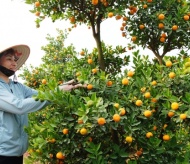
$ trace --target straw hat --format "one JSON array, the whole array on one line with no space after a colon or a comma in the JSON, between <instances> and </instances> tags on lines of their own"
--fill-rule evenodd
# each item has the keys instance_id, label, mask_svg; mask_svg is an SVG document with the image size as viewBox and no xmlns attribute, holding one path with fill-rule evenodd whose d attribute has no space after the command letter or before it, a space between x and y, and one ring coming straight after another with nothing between
<instances>
[{"instance_id":1,"label":"straw hat","mask_svg":"<svg viewBox=\"0 0 190 164\"><path fill-rule=\"evenodd\" d=\"M15 54L18 58L19 59L15 62L17 62L17 66L16 69L18 70L25 62L28 58L30 53L30 49L29 46L22 44L18 45L10 46L1 46L0 44L0 54L7 50L11 48L15 50Z\"/></svg>"}]
</instances>

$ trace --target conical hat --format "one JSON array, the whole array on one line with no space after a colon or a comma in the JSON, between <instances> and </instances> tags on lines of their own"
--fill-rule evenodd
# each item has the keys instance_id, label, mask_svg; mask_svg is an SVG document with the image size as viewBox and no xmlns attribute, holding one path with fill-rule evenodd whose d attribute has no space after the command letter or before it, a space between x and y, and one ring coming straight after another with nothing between
<instances>
[{"instance_id":1,"label":"conical hat","mask_svg":"<svg viewBox=\"0 0 190 164\"><path fill-rule=\"evenodd\" d=\"M15 50L15 55L18 57L16 69L17 70L25 63L28 58L30 53L30 49L29 46L22 44L18 45L10 46L1 46L0 44L0 54L7 50L11 48Z\"/></svg>"}]
</instances>

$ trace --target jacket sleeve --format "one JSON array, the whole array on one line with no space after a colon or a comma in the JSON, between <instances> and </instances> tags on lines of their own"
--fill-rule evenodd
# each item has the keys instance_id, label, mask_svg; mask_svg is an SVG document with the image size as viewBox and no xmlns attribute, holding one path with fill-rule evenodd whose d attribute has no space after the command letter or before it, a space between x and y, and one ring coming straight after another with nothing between
<instances>
[{"instance_id":1,"label":"jacket sleeve","mask_svg":"<svg viewBox=\"0 0 190 164\"><path fill-rule=\"evenodd\" d=\"M33 97L32 99L32 95L37 94L37 91L27 88L25 91L25 99L21 99L16 96L15 96L8 91L7 89L0 86L0 110L15 114L23 114L27 113L34 112L41 109L50 104L50 102L46 101L43 102L39 101L35 101Z\"/></svg>"},{"instance_id":2,"label":"jacket sleeve","mask_svg":"<svg viewBox=\"0 0 190 164\"><path fill-rule=\"evenodd\" d=\"M34 95L37 95L38 93L38 91L31 88L22 84L20 84L21 89L24 91L24 97L26 98L30 98Z\"/></svg>"}]
</instances>

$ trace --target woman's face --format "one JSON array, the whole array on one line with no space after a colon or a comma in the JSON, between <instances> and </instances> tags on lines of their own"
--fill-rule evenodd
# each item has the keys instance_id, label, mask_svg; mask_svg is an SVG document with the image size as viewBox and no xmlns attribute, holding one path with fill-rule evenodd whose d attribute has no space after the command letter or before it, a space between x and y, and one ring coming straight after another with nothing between
<instances>
[{"instance_id":1,"label":"woman's face","mask_svg":"<svg viewBox=\"0 0 190 164\"><path fill-rule=\"evenodd\" d=\"M3 55L0 59L0 65L4 67L13 71L16 71L16 67L17 65L15 55L8 53L10 54Z\"/></svg>"}]
</instances>

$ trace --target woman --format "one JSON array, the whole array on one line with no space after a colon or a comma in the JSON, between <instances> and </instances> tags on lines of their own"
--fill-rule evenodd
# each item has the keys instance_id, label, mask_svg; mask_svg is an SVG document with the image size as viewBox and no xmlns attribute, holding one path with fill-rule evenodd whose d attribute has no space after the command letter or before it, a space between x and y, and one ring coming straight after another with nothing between
<instances>
[{"instance_id":1,"label":"woman","mask_svg":"<svg viewBox=\"0 0 190 164\"><path fill-rule=\"evenodd\" d=\"M46 101L42 102L33 100L32 96L37 94L37 91L26 86L16 81L12 81L9 77L15 74L15 73L25 62L29 56L30 52L30 48L26 45L15 45L17 46L7 47L0 50L0 164L23 164L23 155L26 151L28 146L28 139L27 135L24 130L24 127L28 125L28 113L37 111L47 106L50 102ZM83 86L79 84L74 86L70 84L74 81L73 80L68 82L64 85L60 87L61 90L68 91L75 88Z\"/></svg>"}]
</instances>

